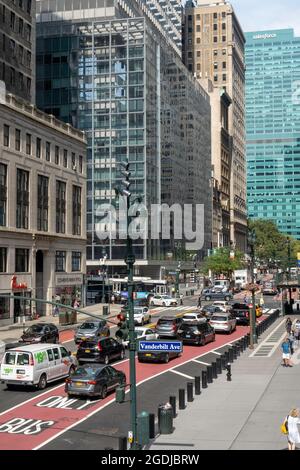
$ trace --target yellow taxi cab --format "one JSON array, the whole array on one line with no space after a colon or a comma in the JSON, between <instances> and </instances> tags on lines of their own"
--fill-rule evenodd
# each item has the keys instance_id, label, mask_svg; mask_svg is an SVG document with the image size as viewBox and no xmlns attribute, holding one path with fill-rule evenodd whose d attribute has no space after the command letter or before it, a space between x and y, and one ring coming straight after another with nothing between
<instances>
[{"instance_id":1,"label":"yellow taxi cab","mask_svg":"<svg viewBox=\"0 0 300 470\"><path fill-rule=\"evenodd\" d=\"M256 318L258 318L262 316L263 311L261 306L257 305L255 307L256 314ZM249 308L252 309L252 304L249 304Z\"/></svg>"}]
</instances>

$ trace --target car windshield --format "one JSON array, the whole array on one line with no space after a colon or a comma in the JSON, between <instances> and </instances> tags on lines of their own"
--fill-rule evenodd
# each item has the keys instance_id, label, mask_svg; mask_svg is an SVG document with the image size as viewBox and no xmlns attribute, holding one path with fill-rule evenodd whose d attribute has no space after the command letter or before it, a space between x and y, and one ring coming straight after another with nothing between
<instances>
[{"instance_id":1,"label":"car windshield","mask_svg":"<svg viewBox=\"0 0 300 470\"><path fill-rule=\"evenodd\" d=\"M184 317L183 318L187 320L190 319L191 320L196 319L194 318L198 315L194 314L192 315L184 315Z\"/></svg>"},{"instance_id":2,"label":"car windshield","mask_svg":"<svg viewBox=\"0 0 300 470\"><path fill-rule=\"evenodd\" d=\"M26 334L32 334L39 333L43 332L44 328L44 325L33 325L31 326L26 330Z\"/></svg>"},{"instance_id":3,"label":"car windshield","mask_svg":"<svg viewBox=\"0 0 300 470\"><path fill-rule=\"evenodd\" d=\"M159 320L158 323L159 326L164 325L171 325L173 322L173 320Z\"/></svg>"},{"instance_id":4,"label":"car windshield","mask_svg":"<svg viewBox=\"0 0 300 470\"><path fill-rule=\"evenodd\" d=\"M86 378L90 378L95 376L97 372L97 369L87 366L85 367L78 367L75 371L73 375L74 376L76 377L81 376Z\"/></svg>"},{"instance_id":5,"label":"car windshield","mask_svg":"<svg viewBox=\"0 0 300 470\"><path fill-rule=\"evenodd\" d=\"M212 318L213 321L227 321L228 319L228 317L222 316L218 316L214 315Z\"/></svg>"},{"instance_id":6,"label":"car windshield","mask_svg":"<svg viewBox=\"0 0 300 470\"><path fill-rule=\"evenodd\" d=\"M171 299L171 297L167 295L163 295L162 298L165 299Z\"/></svg>"},{"instance_id":7,"label":"car windshield","mask_svg":"<svg viewBox=\"0 0 300 470\"><path fill-rule=\"evenodd\" d=\"M91 329L96 329L98 326L98 324L91 322L87 322L83 323L80 327L80 329L88 330Z\"/></svg>"},{"instance_id":8,"label":"car windshield","mask_svg":"<svg viewBox=\"0 0 300 470\"><path fill-rule=\"evenodd\" d=\"M235 304L231 307L234 309L247 310L249 309L248 305L244 304Z\"/></svg>"},{"instance_id":9,"label":"car windshield","mask_svg":"<svg viewBox=\"0 0 300 470\"><path fill-rule=\"evenodd\" d=\"M196 325L187 325L183 324L181 327L181 329L186 330L192 331L196 331L198 330L198 326Z\"/></svg>"},{"instance_id":10,"label":"car windshield","mask_svg":"<svg viewBox=\"0 0 300 470\"><path fill-rule=\"evenodd\" d=\"M143 309L141 308L134 308L134 313L135 315L139 315L143 313Z\"/></svg>"}]
</instances>

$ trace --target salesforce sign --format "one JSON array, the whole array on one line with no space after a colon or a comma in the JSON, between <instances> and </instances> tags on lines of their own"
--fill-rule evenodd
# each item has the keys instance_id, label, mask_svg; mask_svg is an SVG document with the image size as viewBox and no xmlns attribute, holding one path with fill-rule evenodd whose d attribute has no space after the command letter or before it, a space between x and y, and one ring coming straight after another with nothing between
<instances>
[{"instance_id":1,"label":"salesforce sign","mask_svg":"<svg viewBox=\"0 0 300 470\"><path fill-rule=\"evenodd\" d=\"M277 37L277 34L273 33L268 33L264 34L258 34L253 36L253 39L268 39Z\"/></svg>"}]
</instances>

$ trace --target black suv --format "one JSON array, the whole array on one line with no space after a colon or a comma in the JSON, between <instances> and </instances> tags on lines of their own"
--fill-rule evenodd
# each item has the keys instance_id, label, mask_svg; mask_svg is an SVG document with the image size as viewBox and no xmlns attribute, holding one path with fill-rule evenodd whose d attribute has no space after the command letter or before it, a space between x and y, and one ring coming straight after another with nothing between
<instances>
[{"instance_id":1,"label":"black suv","mask_svg":"<svg viewBox=\"0 0 300 470\"><path fill-rule=\"evenodd\" d=\"M250 315L249 317L250 310L249 306L246 304L240 303L236 303L234 304L233 304L230 311L235 318L236 318L238 326L239 325L243 325L247 326L249 325L249 321Z\"/></svg>"},{"instance_id":2,"label":"black suv","mask_svg":"<svg viewBox=\"0 0 300 470\"><path fill-rule=\"evenodd\" d=\"M55 324L49 323L37 323L32 325L24 332L19 341L23 343L59 343L59 334L58 329Z\"/></svg>"},{"instance_id":3,"label":"black suv","mask_svg":"<svg viewBox=\"0 0 300 470\"><path fill-rule=\"evenodd\" d=\"M182 323L183 323L183 319L178 317L175 317L166 316L159 318L159 319L156 325L156 332L159 336L160 337L173 338L177 338L178 336L178 330Z\"/></svg>"},{"instance_id":4,"label":"black suv","mask_svg":"<svg viewBox=\"0 0 300 470\"><path fill-rule=\"evenodd\" d=\"M123 345L114 339L110 337L105 337L95 341L91 341L87 340L80 342L77 353L77 359L79 364L86 363L99 363L101 362L107 365L110 361L120 359L124 359L125 355L125 349Z\"/></svg>"},{"instance_id":5,"label":"black suv","mask_svg":"<svg viewBox=\"0 0 300 470\"><path fill-rule=\"evenodd\" d=\"M207 342L215 341L215 334L214 330L209 323L201 321L191 321L189 322L184 322L180 327L178 331L179 338L185 343L192 343L198 345L204 346Z\"/></svg>"}]
</instances>

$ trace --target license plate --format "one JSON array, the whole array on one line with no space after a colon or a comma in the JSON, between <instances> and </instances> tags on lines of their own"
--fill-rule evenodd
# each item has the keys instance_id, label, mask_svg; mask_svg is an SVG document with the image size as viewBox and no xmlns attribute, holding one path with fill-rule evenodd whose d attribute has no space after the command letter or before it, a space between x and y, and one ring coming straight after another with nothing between
<instances>
[{"instance_id":1,"label":"license plate","mask_svg":"<svg viewBox=\"0 0 300 470\"><path fill-rule=\"evenodd\" d=\"M16 373L19 374L25 374L25 370L16 370Z\"/></svg>"},{"instance_id":2,"label":"license plate","mask_svg":"<svg viewBox=\"0 0 300 470\"><path fill-rule=\"evenodd\" d=\"M82 387L84 384L80 382L75 382L75 385L79 387Z\"/></svg>"},{"instance_id":3,"label":"license plate","mask_svg":"<svg viewBox=\"0 0 300 470\"><path fill-rule=\"evenodd\" d=\"M186 335L186 338L190 338L191 336L190 335Z\"/></svg>"},{"instance_id":4,"label":"license plate","mask_svg":"<svg viewBox=\"0 0 300 470\"><path fill-rule=\"evenodd\" d=\"M151 357L151 354L145 354L146 357Z\"/></svg>"},{"instance_id":5,"label":"license plate","mask_svg":"<svg viewBox=\"0 0 300 470\"><path fill-rule=\"evenodd\" d=\"M86 353L90 353L91 352L90 349L86 349L85 352Z\"/></svg>"},{"instance_id":6,"label":"license plate","mask_svg":"<svg viewBox=\"0 0 300 470\"><path fill-rule=\"evenodd\" d=\"M81 337L81 341L82 339L83 341L87 339L86 337Z\"/></svg>"}]
</instances>

